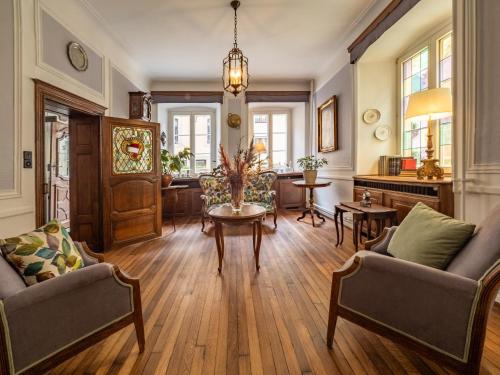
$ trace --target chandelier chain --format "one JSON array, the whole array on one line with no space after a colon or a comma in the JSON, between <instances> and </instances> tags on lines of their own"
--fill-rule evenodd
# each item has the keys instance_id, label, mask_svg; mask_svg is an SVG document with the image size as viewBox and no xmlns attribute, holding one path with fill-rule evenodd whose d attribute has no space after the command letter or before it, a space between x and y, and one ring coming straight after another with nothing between
<instances>
[{"instance_id":1,"label":"chandelier chain","mask_svg":"<svg viewBox=\"0 0 500 375\"><path fill-rule=\"evenodd\" d=\"M234 48L237 48L237 10L235 7L234 12L235 12L234 19Z\"/></svg>"}]
</instances>

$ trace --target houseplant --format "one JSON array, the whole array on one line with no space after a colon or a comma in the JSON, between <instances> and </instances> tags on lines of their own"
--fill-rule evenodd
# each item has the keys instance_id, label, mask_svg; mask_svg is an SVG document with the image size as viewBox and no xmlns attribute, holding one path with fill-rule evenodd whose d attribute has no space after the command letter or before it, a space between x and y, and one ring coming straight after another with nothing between
<instances>
[{"instance_id":1,"label":"houseplant","mask_svg":"<svg viewBox=\"0 0 500 375\"><path fill-rule=\"evenodd\" d=\"M254 172L253 167L256 159L252 140L247 150L243 150L240 143L235 154L231 160L222 145L220 145L220 160L221 158L220 172L225 178L230 187L231 195L231 204L233 212L237 213L241 211L244 198L244 186L248 183L249 177Z\"/></svg>"},{"instance_id":2,"label":"houseplant","mask_svg":"<svg viewBox=\"0 0 500 375\"><path fill-rule=\"evenodd\" d=\"M329 164L325 158L318 158L312 155L310 155L298 159L297 161L299 165L303 170L304 179L307 184L314 184L317 177L317 170L323 166Z\"/></svg>"},{"instance_id":3,"label":"houseplant","mask_svg":"<svg viewBox=\"0 0 500 375\"><path fill-rule=\"evenodd\" d=\"M190 148L185 148L176 154L171 154L167 149L162 149L160 157L161 158L162 174L162 187L168 187L171 183L173 179L172 173L176 172L179 173L185 164L193 155L190 150Z\"/></svg>"}]
</instances>

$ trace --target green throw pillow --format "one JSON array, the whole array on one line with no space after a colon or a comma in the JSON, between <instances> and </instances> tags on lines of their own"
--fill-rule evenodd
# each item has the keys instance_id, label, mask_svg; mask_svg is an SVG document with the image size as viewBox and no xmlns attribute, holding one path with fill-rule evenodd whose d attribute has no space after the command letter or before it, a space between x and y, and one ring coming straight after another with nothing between
<instances>
[{"instance_id":1,"label":"green throw pillow","mask_svg":"<svg viewBox=\"0 0 500 375\"><path fill-rule=\"evenodd\" d=\"M0 240L0 249L5 257L24 279L25 283L29 286L83 267L84 265L83 260L79 252L65 228L56 220L53 220L42 227L31 232L15 237L8 238L4 240Z\"/></svg>"},{"instance_id":2,"label":"green throw pillow","mask_svg":"<svg viewBox=\"0 0 500 375\"><path fill-rule=\"evenodd\" d=\"M421 203L417 203L403 221L395 232L388 246L388 253L397 258L440 269L445 269L451 260L464 246L474 232L475 226L444 215Z\"/></svg>"}]
</instances>

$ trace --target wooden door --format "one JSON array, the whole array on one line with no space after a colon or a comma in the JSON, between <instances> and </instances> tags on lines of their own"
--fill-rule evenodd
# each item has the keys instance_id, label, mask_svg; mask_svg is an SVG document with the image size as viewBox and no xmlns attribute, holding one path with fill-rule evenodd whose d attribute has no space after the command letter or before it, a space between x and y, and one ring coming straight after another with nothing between
<instances>
[{"instance_id":1,"label":"wooden door","mask_svg":"<svg viewBox=\"0 0 500 375\"><path fill-rule=\"evenodd\" d=\"M102 243L101 196L100 161L99 116L89 115L76 115L70 117L69 123L70 143L70 198L71 235L74 240L81 241L86 241L92 250L97 251L103 250Z\"/></svg>"},{"instance_id":2,"label":"wooden door","mask_svg":"<svg viewBox=\"0 0 500 375\"><path fill-rule=\"evenodd\" d=\"M50 169L50 193L49 218L55 218L66 228L70 228L70 190L69 185L70 169L69 125L55 121L51 123Z\"/></svg>"},{"instance_id":3,"label":"wooden door","mask_svg":"<svg viewBox=\"0 0 500 375\"><path fill-rule=\"evenodd\" d=\"M106 117L101 117L102 141L103 214L104 245L106 249L114 248L160 236L162 224L161 215L161 184L159 124L136 120Z\"/></svg>"}]
</instances>

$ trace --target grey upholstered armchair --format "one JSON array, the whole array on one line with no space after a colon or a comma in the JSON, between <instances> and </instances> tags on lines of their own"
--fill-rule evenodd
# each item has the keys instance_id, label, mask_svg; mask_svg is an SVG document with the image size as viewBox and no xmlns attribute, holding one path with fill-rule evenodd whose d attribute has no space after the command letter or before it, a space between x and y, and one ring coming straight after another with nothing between
<instances>
[{"instance_id":1,"label":"grey upholstered armchair","mask_svg":"<svg viewBox=\"0 0 500 375\"><path fill-rule=\"evenodd\" d=\"M394 258L386 253L388 244L397 227L386 228L380 237L365 244L368 251L357 252L340 270L333 272L327 341L327 346L332 347L337 317L342 317L411 348L422 354L467 374L479 373L488 315L500 285L500 206L496 206L492 213L477 229L473 237L451 262L445 271Z\"/></svg>"},{"instance_id":2,"label":"grey upholstered armchair","mask_svg":"<svg viewBox=\"0 0 500 375\"><path fill-rule=\"evenodd\" d=\"M1 255L0 260L0 374L42 373L133 322L134 323L140 352L144 351L144 333L139 284L139 280L127 277L115 266L103 262L103 256L90 252L85 243L75 243L83 257L85 268L27 287L21 278Z\"/></svg>"}]
</instances>

